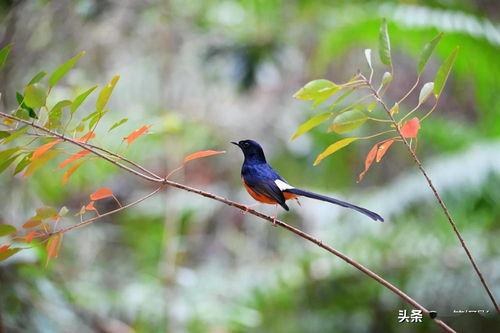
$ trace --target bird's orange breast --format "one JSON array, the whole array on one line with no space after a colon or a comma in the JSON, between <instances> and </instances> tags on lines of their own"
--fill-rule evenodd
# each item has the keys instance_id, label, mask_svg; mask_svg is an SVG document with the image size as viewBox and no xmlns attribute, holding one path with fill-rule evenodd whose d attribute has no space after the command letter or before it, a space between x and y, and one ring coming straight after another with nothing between
<instances>
[{"instance_id":1,"label":"bird's orange breast","mask_svg":"<svg viewBox=\"0 0 500 333\"><path fill-rule=\"evenodd\" d=\"M277 202L273 199L269 197L259 193L257 193L254 191L246 184L244 179L242 177L242 182L248 193L256 200L263 203L272 204L277 204ZM297 195L290 193L286 192L282 192L285 198L285 200L294 199L298 196Z\"/></svg>"}]
</instances>

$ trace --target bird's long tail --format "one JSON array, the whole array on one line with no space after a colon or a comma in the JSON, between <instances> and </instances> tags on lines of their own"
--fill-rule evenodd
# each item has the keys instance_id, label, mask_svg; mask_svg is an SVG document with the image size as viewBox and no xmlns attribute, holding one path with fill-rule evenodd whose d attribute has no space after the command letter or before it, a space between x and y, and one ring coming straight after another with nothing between
<instances>
[{"instance_id":1,"label":"bird's long tail","mask_svg":"<svg viewBox=\"0 0 500 333\"><path fill-rule=\"evenodd\" d=\"M292 189L287 189L282 192L287 192L319 200L324 201L338 205L355 210L366 215L376 221L384 222L384 220L381 216L376 213L369 210L349 203L329 197L300 189L296 188L290 188Z\"/></svg>"}]
</instances>

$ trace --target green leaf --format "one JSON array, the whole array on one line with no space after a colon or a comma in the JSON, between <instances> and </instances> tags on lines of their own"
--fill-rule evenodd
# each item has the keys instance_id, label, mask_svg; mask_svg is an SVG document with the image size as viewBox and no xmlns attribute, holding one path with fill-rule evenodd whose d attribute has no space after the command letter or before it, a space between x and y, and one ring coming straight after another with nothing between
<instances>
[{"instance_id":1,"label":"green leaf","mask_svg":"<svg viewBox=\"0 0 500 333\"><path fill-rule=\"evenodd\" d=\"M4 65L10 51L13 45L14 44L10 44L1 49L0 52L0 69L3 68Z\"/></svg>"},{"instance_id":2,"label":"green leaf","mask_svg":"<svg viewBox=\"0 0 500 333\"><path fill-rule=\"evenodd\" d=\"M86 53L83 51L77 55L69 60L54 71L54 73L50 76L49 81L49 86L52 87L54 86L60 81L75 64L82 55Z\"/></svg>"},{"instance_id":3,"label":"green leaf","mask_svg":"<svg viewBox=\"0 0 500 333\"><path fill-rule=\"evenodd\" d=\"M398 114L399 112L399 104L396 102L392 108L390 109L390 113L393 114Z\"/></svg>"},{"instance_id":4,"label":"green leaf","mask_svg":"<svg viewBox=\"0 0 500 333\"><path fill-rule=\"evenodd\" d=\"M418 104L420 105L425 102L432 93L434 88L434 83L432 82L426 82L422 87L419 96L419 100Z\"/></svg>"},{"instance_id":5,"label":"green leaf","mask_svg":"<svg viewBox=\"0 0 500 333\"><path fill-rule=\"evenodd\" d=\"M423 50L421 54L420 55L417 68L417 72L418 76L421 76L430 57L439 42L444 34L442 31L441 33L425 45Z\"/></svg>"},{"instance_id":6,"label":"green leaf","mask_svg":"<svg viewBox=\"0 0 500 333\"><path fill-rule=\"evenodd\" d=\"M353 88L351 89L350 89L345 92L330 106L330 110L333 110L338 104L352 93L355 89Z\"/></svg>"},{"instance_id":7,"label":"green leaf","mask_svg":"<svg viewBox=\"0 0 500 333\"><path fill-rule=\"evenodd\" d=\"M21 93L17 92L16 93L16 98L21 108L28 111L29 117L33 118L38 119L38 118L34 110L26 105L24 102L24 97Z\"/></svg>"},{"instance_id":8,"label":"green leaf","mask_svg":"<svg viewBox=\"0 0 500 333\"><path fill-rule=\"evenodd\" d=\"M368 113L369 112L372 112L373 110L376 106L377 105L377 101L373 101L375 102L370 103L367 108Z\"/></svg>"},{"instance_id":9,"label":"green leaf","mask_svg":"<svg viewBox=\"0 0 500 333\"><path fill-rule=\"evenodd\" d=\"M6 131L0 131L0 140L1 140L11 135L10 132Z\"/></svg>"},{"instance_id":10,"label":"green leaf","mask_svg":"<svg viewBox=\"0 0 500 333\"><path fill-rule=\"evenodd\" d=\"M5 160L12 156L14 154L21 149L19 148L21 147L12 147L14 148L5 149L7 150L0 151L0 162Z\"/></svg>"},{"instance_id":11,"label":"green leaf","mask_svg":"<svg viewBox=\"0 0 500 333\"><path fill-rule=\"evenodd\" d=\"M116 75L101 91L96 102L96 110L98 111L102 111L106 105L113 90L120 77L119 75Z\"/></svg>"},{"instance_id":12,"label":"green leaf","mask_svg":"<svg viewBox=\"0 0 500 333\"><path fill-rule=\"evenodd\" d=\"M28 85L32 85L39 82L47 73L42 71L37 74L29 81Z\"/></svg>"},{"instance_id":13,"label":"green leaf","mask_svg":"<svg viewBox=\"0 0 500 333\"><path fill-rule=\"evenodd\" d=\"M98 86L99 85L95 85L76 97L72 104L70 111L70 114L73 115L74 113L78 108L84 101Z\"/></svg>"},{"instance_id":14,"label":"green leaf","mask_svg":"<svg viewBox=\"0 0 500 333\"><path fill-rule=\"evenodd\" d=\"M61 153L58 151L48 151L44 153L37 159L30 164L29 165L23 175L23 177L27 177L34 173L34 172L40 168L52 159Z\"/></svg>"},{"instance_id":15,"label":"green leaf","mask_svg":"<svg viewBox=\"0 0 500 333\"><path fill-rule=\"evenodd\" d=\"M364 113L358 110L353 110L342 113L336 117L334 119L332 123L329 128L329 131L333 131L339 134L349 132L359 127L367 121L368 117Z\"/></svg>"},{"instance_id":16,"label":"green leaf","mask_svg":"<svg viewBox=\"0 0 500 333\"><path fill-rule=\"evenodd\" d=\"M382 63L388 66L392 66L391 52L390 41L387 27L387 23L386 19L383 19L380 27L379 40L379 55Z\"/></svg>"},{"instance_id":17,"label":"green leaf","mask_svg":"<svg viewBox=\"0 0 500 333\"><path fill-rule=\"evenodd\" d=\"M6 160L0 160L0 173L1 173L7 169L21 154L16 154Z\"/></svg>"},{"instance_id":18,"label":"green leaf","mask_svg":"<svg viewBox=\"0 0 500 333\"><path fill-rule=\"evenodd\" d=\"M24 127L12 134L3 141L3 144L6 144L10 142L18 137L24 133L29 129L29 126L26 126Z\"/></svg>"},{"instance_id":19,"label":"green leaf","mask_svg":"<svg viewBox=\"0 0 500 333\"><path fill-rule=\"evenodd\" d=\"M350 137L352 138L348 138L342 139L336 142L331 145L320 154L318 156L313 164L314 166L318 164L326 157L330 155L344 147L357 140L361 138L358 137Z\"/></svg>"},{"instance_id":20,"label":"green leaf","mask_svg":"<svg viewBox=\"0 0 500 333\"><path fill-rule=\"evenodd\" d=\"M55 128L61 125L62 112L64 108L72 105L72 101L68 100L62 100L57 103L57 104L53 106L49 113L49 117L48 121L45 125L46 127L51 128Z\"/></svg>"},{"instance_id":21,"label":"green leaf","mask_svg":"<svg viewBox=\"0 0 500 333\"><path fill-rule=\"evenodd\" d=\"M14 171L13 175L15 175L24 170L31 162L30 157L31 159L32 153L29 153L18 163Z\"/></svg>"},{"instance_id":22,"label":"green leaf","mask_svg":"<svg viewBox=\"0 0 500 333\"><path fill-rule=\"evenodd\" d=\"M306 85L293 95L293 97L303 100L319 100L323 101L325 100L337 92L340 88L334 83L328 80L322 79L318 79L320 80L315 80L308 83Z\"/></svg>"},{"instance_id":23,"label":"green leaf","mask_svg":"<svg viewBox=\"0 0 500 333\"><path fill-rule=\"evenodd\" d=\"M12 249L8 249L0 253L0 262L5 260L11 256L22 250L22 248L14 248Z\"/></svg>"},{"instance_id":24,"label":"green leaf","mask_svg":"<svg viewBox=\"0 0 500 333\"><path fill-rule=\"evenodd\" d=\"M6 236L15 232L16 232L17 229L11 225L7 224L0 224L0 237Z\"/></svg>"},{"instance_id":25,"label":"green leaf","mask_svg":"<svg viewBox=\"0 0 500 333\"><path fill-rule=\"evenodd\" d=\"M36 211L36 218L42 220L53 217L53 216L57 216L58 212L54 207L46 206L42 206L44 207L37 208Z\"/></svg>"},{"instance_id":26,"label":"green leaf","mask_svg":"<svg viewBox=\"0 0 500 333\"><path fill-rule=\"evenodd\" d=\"M328 113L323 113L315 116L311 118L302 124L300 126L296 132L291 138L290 140L294 140L295 139L301 135L309 131L315 127L321 124L331 117L334 114L331 112L326 112Z\"/></svg>"},{"instance_id":27,"label":"green leaf","mask_svg":"<svg viewBox=\"0 0 500 333\"><path fill-rule=\"evenodd\" d=\"M24 103L31 108L35 108L40 107L45 105L47 96L47 90L45 86L39 83L34 83L36 84L29 85L25 87Z\"/></svg>"},{"instance_id":28,"label":"green leaf","mask_svg":"<svg viewBox=\"0 0 500 333\"><path fill-rule=\"evenodd\" d=\"M434 96L439 97L450 73L459 51L459 46L456 46L451 55L447 58L438 70L434 82Z\"/></svg>"},{"instance_id":29,"label":"green leaf","mask_svg":"<svg viewBox=\"0 0 500 333\"><path fill-rule=\"evenodd\" d=\"M393 79L392 74L389 72L385 72L383 75L382 80L382 84L386 84L392 81Z\"/></svg>"},{"instance_id":30,"label":"green leaf","mask_svg":"<svg viewBox=\"0 0 500 333\"><path fill-rule=\"evenodd\" d=\"M107 113L109 112L109 110L105 110L100 112L99 113L98 111L96 115L92 117L87 128L92 129L95 124Z\"/></svg>"},{"instance_id":31,"label":"green leaf","mask_svg":"<svg viewBox=\"0 0 500 333\"><path fill-rule=\"evenodd\" d=\"M128 118L124 118L112 125L108 131L108 132L114 129L119 126L120 126L128 121Z\"/></svg>"}]
</instances>

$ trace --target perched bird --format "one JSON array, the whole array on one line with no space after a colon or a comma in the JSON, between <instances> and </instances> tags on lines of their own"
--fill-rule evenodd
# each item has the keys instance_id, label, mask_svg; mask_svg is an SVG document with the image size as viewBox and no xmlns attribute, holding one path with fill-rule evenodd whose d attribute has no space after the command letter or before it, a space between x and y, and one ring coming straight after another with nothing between
<instances>
[{"instance_id":1,"label":"perched bird","mask_svg":"<svg viewBox=\"0 0 500 333\"><path fill-rule=\"evenodd\" d=\"M244 157L241 173L243 184L250 195L259 202L269 204L279 205L288 211L289 209L285 200L296 199L300 196L308 197L314 199L324 201L355 210L375 220L384 221L382 217L376 213L364 208L333 198L294 187L287 183L285 179L278 174L267 162L262 147L256 141L250 140L244 140L237 142L231 142L242 149Z\"/></svg>"}]
</instances>

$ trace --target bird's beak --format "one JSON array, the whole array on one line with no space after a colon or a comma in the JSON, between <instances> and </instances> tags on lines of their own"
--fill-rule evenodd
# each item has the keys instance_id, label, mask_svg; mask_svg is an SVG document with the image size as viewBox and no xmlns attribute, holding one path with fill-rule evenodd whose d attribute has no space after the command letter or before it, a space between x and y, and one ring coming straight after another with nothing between
<instances>
[{"instance_id":1,"label":"bird's beak","mask_svg":"<svg viewBox=\"0 0 500 333\"><path fill-rule=\"evenodd\" d=\"M231 143L235 145L239 146L238 142L236 142L232 141Z\"/></svg>"}]
</instances>

